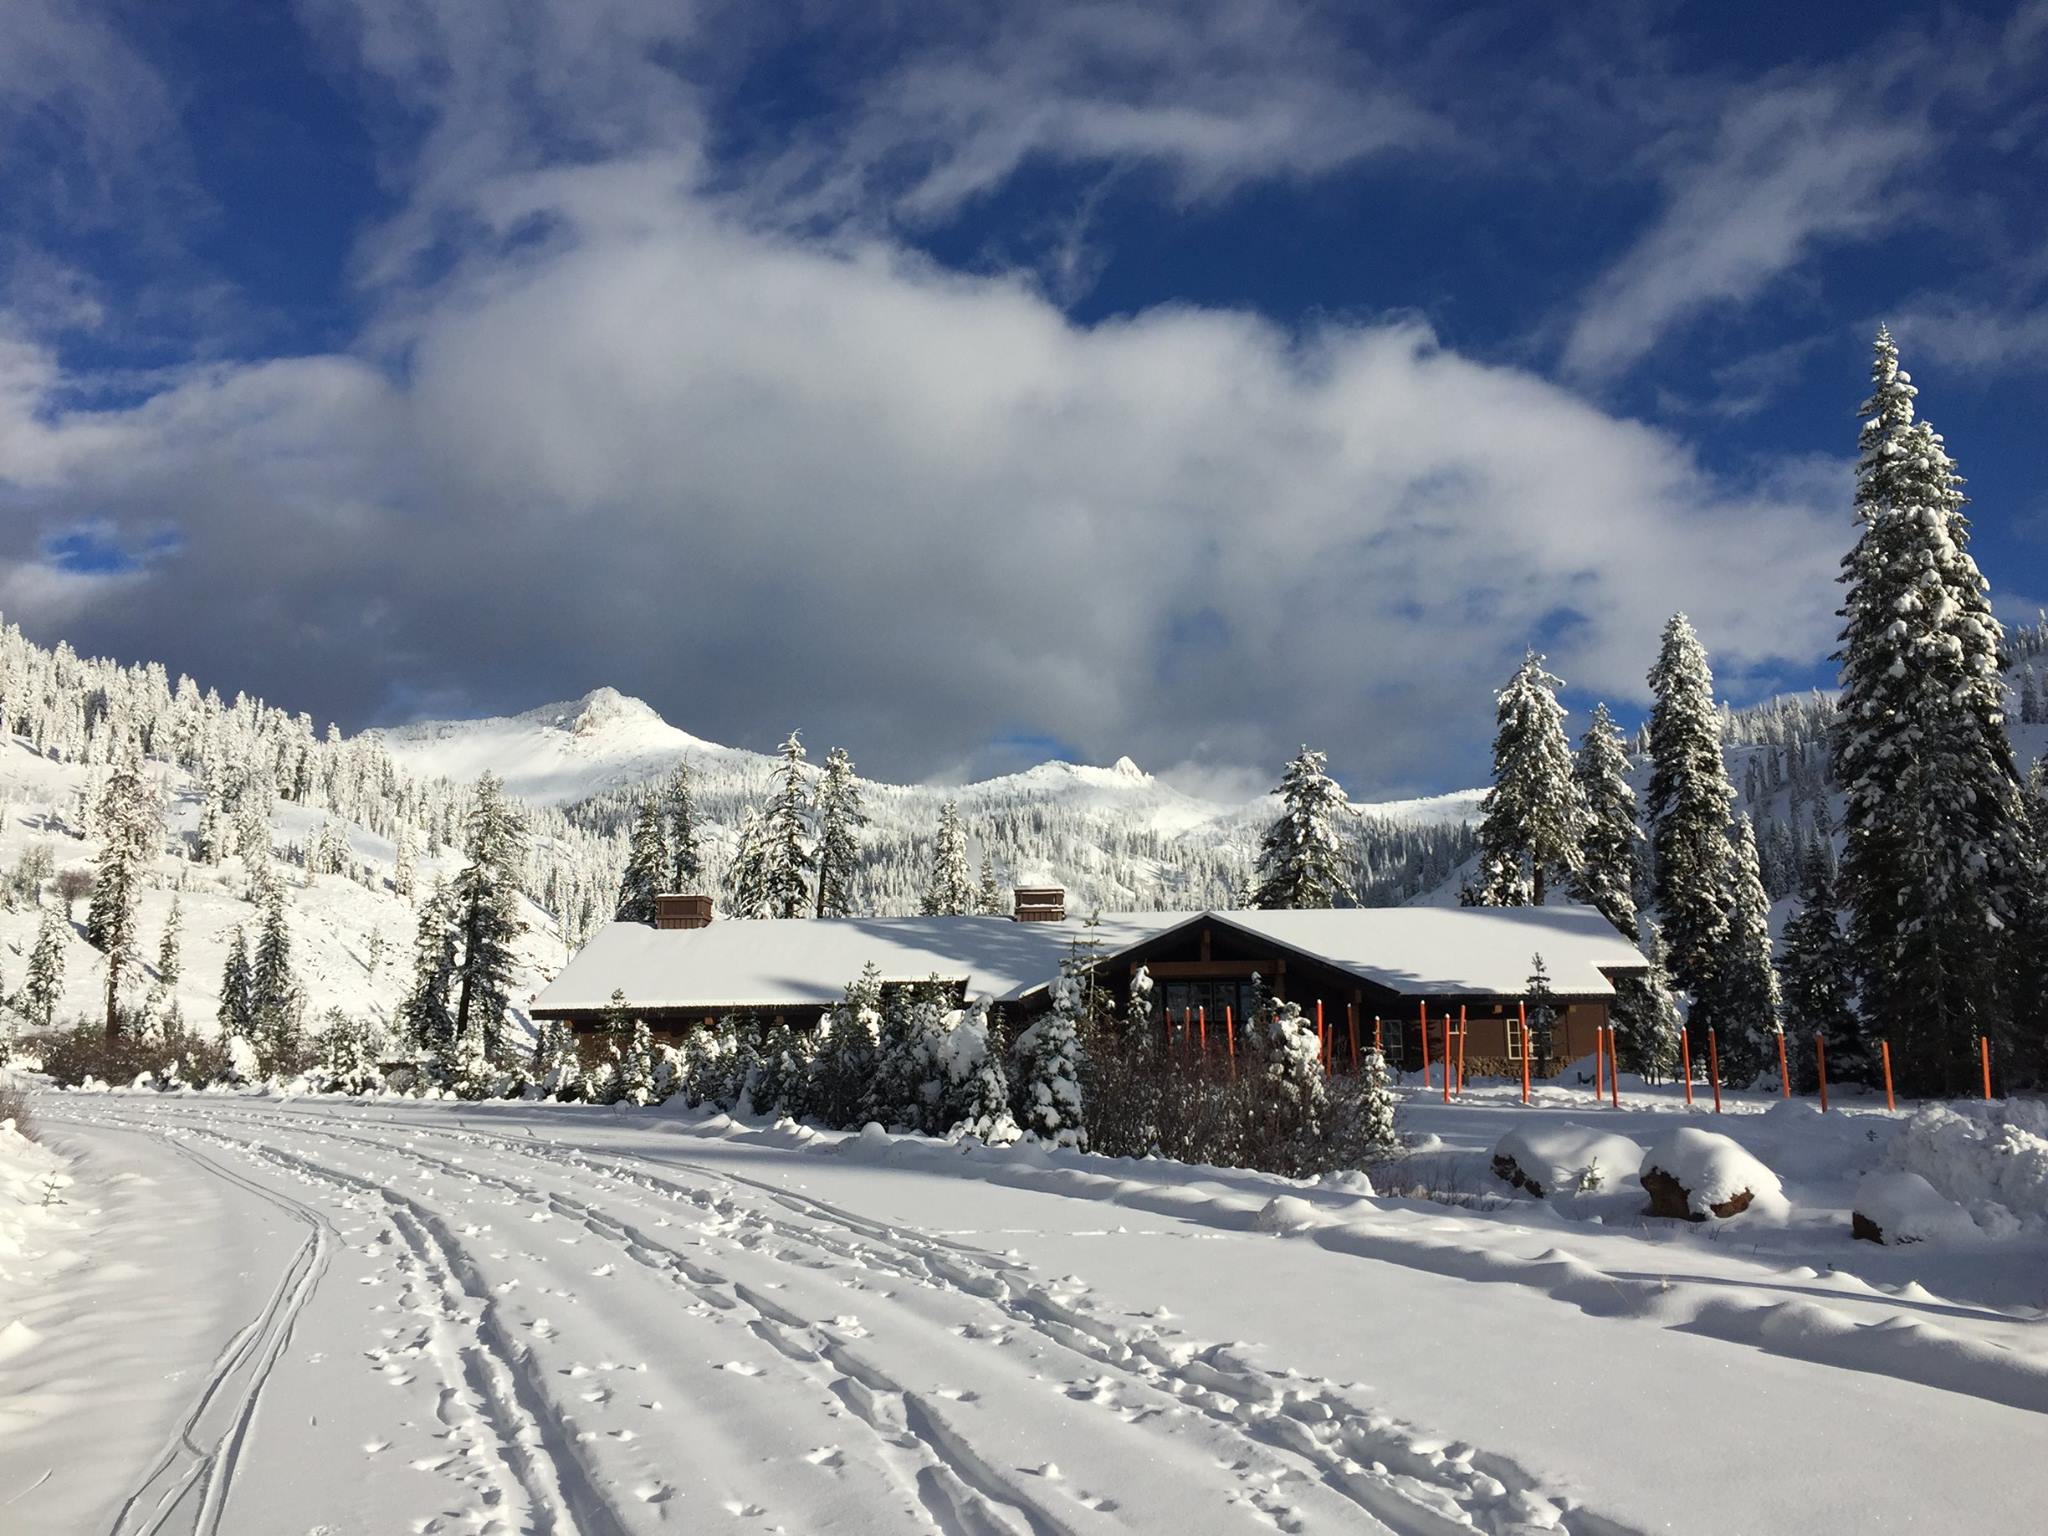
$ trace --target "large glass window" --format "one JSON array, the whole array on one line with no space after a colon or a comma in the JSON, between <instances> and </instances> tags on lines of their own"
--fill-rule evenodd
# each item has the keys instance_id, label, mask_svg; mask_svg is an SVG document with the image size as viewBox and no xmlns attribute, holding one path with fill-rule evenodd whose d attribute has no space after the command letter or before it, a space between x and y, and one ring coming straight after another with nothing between
<instances>
[{"instance_id":1,"label":"large glass window","mask_svg":"<svg viewBox=\"0 0 2048 1536\"><path fill-rule=\"evenodd\" d=\"M1176 1032L1180 1030L1184 1020L1193 1021L1205 1014L1211 1028L1221 1029L1225 1025L1227 1008L1232 1020L1241 1025L1252 1002L1252 988L1248 980L1224 979L1195 980L1167 980L1159 983L1155 993L1157 1005L1162 1011L1162 1022Z\"/></svg>"}]
</instances>

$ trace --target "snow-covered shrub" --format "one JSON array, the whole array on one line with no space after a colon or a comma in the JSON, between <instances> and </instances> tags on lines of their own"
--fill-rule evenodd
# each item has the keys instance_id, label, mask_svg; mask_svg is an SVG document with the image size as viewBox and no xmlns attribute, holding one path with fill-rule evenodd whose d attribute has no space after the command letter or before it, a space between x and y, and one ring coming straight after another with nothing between
<instances>
[{"instance_id":1,"label":"snow-covered shrub","mask_svg":"<svg viewBox=\"0 0 2048 1536\"><path fill-rule=\"evenodd\" d=\"M1083 1083L1086 1059L1077 1024L1083 1005L1079 983L1071 973L1063 973L1053 984L1053 1008L1022 1033L1012 1047L1013 1116L1023 1132L1060 1147L1088 1150Z\"/></svg>"},{"instance_id":2,"label":"snow-covered shrub","mask_svg":"<svg viewBox=\"0 0 2048 1536\"><path fill-rule=\"evenodd\" d=\"M531 1069L532 1091L537 1098L561 1102L572 1102L584 1098L586 1088L585 1075L573 1027L557 1019L540 1022Z\"/></svg>"},{"instance_id":3,"label":"snow-covered shrub","mask_svg":"<svg viewBox=\"0 0 2048 1536\"><path fill-rule=\"evenodd\" d=\"M662 1041L655 1046L654 1102L661 1103L683 1092L687 1069L686 1059L682 1049Z\"/></svg>"},{"instance_id":4,"label":"snow-covered shrub","mask_svg":"<svg viewBox=\"0 0 2048 1536\"><path fill-rule=\"evenodd\" d=\"M1892 1166L1921 1175L1937 1193L1962 1206L1986 1232L1996 1235L2048 1226L2048 1102L2012 1100L1985 1104L1927 1105L1914 1114L1892 1141L1888 1155Z\"/></svg>"},{"instance_id":5,"label":"snow-covered shrub","mask_svg":"<svg viewBox=\"0 0 2048 1536\"><path fill-rule=\"evenodd\" d=\"M620 1053L614 1101L640 1107L655 1100L655 1058L650 1029L643 1020L635 1019L629 1028L627 1041Z\"/></svg>"},{"instance_id":6,"label":"snow-covered shrub","mask_svg":"<svg viewBox=\"0 0 2048 1536\"><path fill-rule=\"evenodd\" d=\"M507 1075L491 1061L485 1049L483 1031L473 1024L454 1041L449 1057L442 1062L442 1085L448 1093L459 1099L474 1101L502 1097L507 1087Z\"/></svg>"},{"instance_id":7,"label":"snow-covered shrub","mask_svg":"<svg viewBox=\"0 0 2048 1536\"><path fill-rule=\"evenodd\" d=\"M320 1059L313 1078L322 1091L358 1096L380 1091L384 1085L379 1063L383 1044L382 1030L371 1022L350 1019L338 1009L329 1010L319 1039Z\"/></svg>"},{"instance_id":8,"label":"snow-covered shrub","mask_svg":"<svg viewBox=\"0 0 2048 1536\"><path fill-rule=\"evenodd\" d=\"M1697 1221L1712 1215L1726 1217L1754 1208L1783 1210L1782 1186L1776 1175L1736 1141L1716 1133L1688 1127L1672 1131L1651 1147L1641 1160L1639 1178L1652 1197L1652 1214L1684 1214Z\"/></svg>"},{"instance_id":9,"label":"snow-covered shrub","mask_svg":"<svg viewBox=\"0 0 2048 1536\"><path fill-rule=\"evenodd\" d=\"M813 1115L824 1124L838 1128L857 1128L867 1120L881 1027L881 984L878 970L870 964L858 980L848 985L844 998L827 1014L811 1064L809 1098Z\"/></svg>"},{"instance_id":10,"label":"snow-covered shrub","mask_svg":"<svg viewBox=\"0 0 2048 1536\"><path fill-rule=\"evenodd\" d=\"M1322 1171L1327 1166L1331 1100L1316 1031L1297 1004L1263 996L1246 1030L1252 1093L1251 1116L1246 1128L1248 1150L1256 1166L1293 1176Z\"/></svg>"},{"instance_id":11,"label":"snow-covered shrub","mask_svg":"<svg viewBox=\"0 0 2048 1536\"><path fill-rule=\"evenodd\" d=\"M1005 1145L1018 1139L1021 1134L1010 1110L1010 1086L998 1054L991 1046L988 1004L984 999L955 1015L945 1038L943 1065L948 1086L947 1109L953 1134L971 1136L991 1145Z\"/></svg>"}]
</instances>

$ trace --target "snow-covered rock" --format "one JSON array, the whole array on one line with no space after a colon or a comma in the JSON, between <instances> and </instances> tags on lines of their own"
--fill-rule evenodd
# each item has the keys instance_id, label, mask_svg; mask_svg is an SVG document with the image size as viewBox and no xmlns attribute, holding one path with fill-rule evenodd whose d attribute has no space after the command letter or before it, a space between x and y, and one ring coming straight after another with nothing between
<instances>
[{"instance_id":1,"label":"snow-covered rock","mask_svg":"<svg viewBox=\"0 0 2048 1536\"><path fill-rule=\"evenodd\" d=\"M1853 1235L1892 1246L1935 1240L1967 1240L1981 1235L1965 1209L1941 1194L1923 1177L1908 1171L1888 1168L1865 1175L1858 1185L1853 1212Z\"/></svg>"},{"instance_id":2,"label":"snow-covered rock","mask_svg":"<svg viewBox=\"0 0 2048 1536\"><path fill-rule=\"evenodd\" d=\"M1629 1138L1573 1122L1530 1114L1499 1139L1492 1152L1494 1174L1538 1197L1609 1187L1637 1172L1643 1164L1644 1149Z\"/></svg>"},{"instance_id":3,"label":"snow-covered rock","mask_svg":"<svg viewBox=\"0 0 2048 1536\"><path fill-rule=\"evenodd\" d=\"M1784 1209L1782 1187L1776 1174L1732 1138L1688 1126L1671 1132L1653 1145L1643 1158L1638 1178L1651 1197L1651 1214L1704 1221L1709 1215L1725 1219L1756 1207Z\"/></svg>"}]
</instances>

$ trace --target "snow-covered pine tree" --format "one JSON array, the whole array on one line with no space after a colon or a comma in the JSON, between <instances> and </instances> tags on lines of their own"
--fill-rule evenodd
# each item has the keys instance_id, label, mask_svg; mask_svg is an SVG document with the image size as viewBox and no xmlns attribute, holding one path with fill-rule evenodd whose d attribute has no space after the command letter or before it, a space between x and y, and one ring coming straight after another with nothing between
<instances>
[{"instance_id":1,"label":"snow-covered pine tree","mask_svg":"<svg viewBox=\"0 0 2048 1536\"><path fill-rule=\"evenodd\" d=\"M1770 900L1762 885L1753 827L1746 813L1736 818L1729 875L1732 899L1727 928L1707 989L1724 1078L1740 1087L1755 1077L1774 1053L1780 1022L1780 1000L1769 929Z\"/></svg>"},{"instance_id":2,"label":"snow-covered pine tree","mask_svg":"<svg viewBox=\"0 0 2048 1536\"><path fill-rule=\"evenodd\" d=\"M768 855L764 823L758 810L748 807L738 828L735 853L726 875L726 897L729 914L734 918L755 919L768 916L767 863Z\"/></svg>"},{"instance_id":3,"label":"snow-covered pine tree","mask_svg":"<svg viewBox=\"0 0 2048 1536\"><path fill-rule=\"evenodd\" d=\"M1561 681L1544 670L1543 658L1531 651L1497 700L1492 786L1483 802L1481 832L1483 881L1479 899L1484 905L1544 905L1551 880L1570 877L1579 867L1586 820L1573 774L1573 760L1564 729L1564 713L1555 696Z\"/></svg>"},{"instance_id":4,"label":"snow-covered pine tree","mask_svg":"<svg viewBox=\"0 0 2048 1536\"><path fill-rule=\"evenodd\" d=\"M982 916L1005 916L1006 912L992 857L985 852L982 858L976 896L976 909Z\"/></svg>"},{"instance_id":5,"label":"snow-covered pine tree","mask_svg":"<svg viewBox=\"0 0 2048 1536\"><path fill-rule=\"evenodd\" d=\"M702 875L702 867L690 770L686 761L679 763L663 791L662 800L670 859L669 890L682 893L696 892Z\"/></svg>"},{"instance_id":6,"label":"snow-covered pine tree","mask_svg":"<svg viewBox=\"0 0 2048 1536\"><path fill-rule=\"evenodd\" d=\"M1254 1123L1251 1133L1258 1147L1259 1166L1291 1177L1321 1171L1329 1128L1330 1110L1328 1085L1315 1028L1294 1002L1282 1001L1268 994L1261 997L1246 1034L1254 1061Z\"/></svg>"},{"instance_id":7,"label":"snow-covered pine tree","mask_svg":"<svg viewBox=\"0 0 2048 1536\"><path fill-rule=\"evenodd\" d=\"M1986 584L1971 554L1960 479L1939 435L1914 417L1914 389L1888 332L1879 330L1862 433L1855 503L1861 532L1843 565L1840 713L1833 739L1834 773L1847 794L1841 880L1866 1027L1891 1041L1900 1086L1911 1093L1957 1093L1974 1081L1979 1036L2024 1050L2004 985L2017 886L2025 870L2024 817L2011 745L2004 728L2003 629L1991 613Z\"/></svg>"},{"instance_id":8,"label":"snow-covered pine tree","mask_svg":"<svg viewBox=\"0 0 2048 1536\"><path fill-rule=\"evenodd\" d=\"M504 1079L503 1074L494 1066L485 1039L481 1019L473 1018L467 1025L459 1027L450 1056L442 1063L445 1088L457 1099L475 1101L497 1097Z\"/></svg>"},{"instance_id":9,"label":"snow-covered pine tree","mask_svg":"<svg viewBox=\"0 0 2048 1536\"><path fill-rule=\"evenodd\" d=\"M416 858L412 834L409 827L400 827L396 838L393 883L394 894L410 902L415 893L417 884Z\"/></svg>"},{"instance_id":10,"label":"snow-covered pine tree","mask_svg":"<svg viewBox=\"0 0 2048 1536\"><path fill-rule=\"evenodd\" d=\"M182 923L182 911L180 898L174 894L167 913L159 944L157 963L158 976L166 987L174 990L182 975L181 943Z\"/></svg>"},{"instance_id":11,"label":"snow-covered pine tree","mask_svg":"<svg viewBox=\"0 0 2048 1536\"><path fill-rule=\"evenodd\" d=\"M651 794L643 800L632 824L628 855L613 920L651 925L656 921L656 897L664 891L672 868L660 803Z\"/></svg>"},{"instance_id":12,"label":"snow-covered pine tree","mask_svg":"<svg viewBox=\"0 0 2048 1536\"><path fill-rule=\"evenodd\" d=\"M870 962L858 979L848 984L843 999L826 1016L821 1029L821 1040L812 1064L810 1095L814 1113L822 1123L839 1128L857 1128L866 1117L871 1082L874 1076L882 1018L882 987L878 969Z\"/></svg>"},{"instance_id":13,"label":"snow-covered pine tree","mask_svg":"<svg viewBox=\"0 0 2048 1536\"><path fill-rule=\"evenodd\" d=\"M119 1033L119 989L127 968L137 958L137 899L144 879L162 848L162 816L155 790L144 774L138 756L124 755L108 776L96 805L96 824L104 843L96 861L87 928L87 941L102 951L106 959L105 1030L110 1041Z\"/></svg>"},{"instance_id":14,"label":"snow-covered pine tree","mask_svg":"<svg viewBox=\"0 0 2048 1536\"><path fill-rule=\"evenodd\" d=\"M1670 1079L1677 1067L1681 1017L1671 987L1661 932L1653 924L1645 950L1651 964L1641 977L1624 977L1617 981L1611 1015L1616 1050L1622 1068L1652 1082Z\"/></svg>"},{"instance_id":15,"label":"snow-covered pine tree","mask_svg":"<svg viewBox=\"0 0 2048 1536\"><path fill-rule=\"evenodd\" d=\"M1573 878L1573 898L1600 911L1627 939L1636 940L1638 923L1635 892L1640 876L1638 849L1640 838L1636 794L1627 777L1629 767L1622 735L1604 703L1596 706L1573 763L1573 775L1584 816L1580 862Z\"/></svg>"},{"instance_id":16,"label":"snow-covered pine tree","mask_svg":"<svg viewBox=\"0 0 2048 1536\"><path fill-rule=\"evenodd\" d=\"M853 880L860 863L859 829L867 823L859 784L852 761L844 748L834 748L829 752L815 795L815 813L817 829L816 876L816 915L821 918L841 918L853 915Z\"/></svg>"},{"instance_id":17,"label":"snow-covered pine tree","mask_svg":"<svg viewBox=\"0 0 2048 1536\"><path fill-rule=\"evenodd\" d=\"M217 1021L223 1040L233 1037L252 1043L255 1025L253 998L253 975L244 927L238 925L232 932L222 974Z\"/></svg>"},{"instance_id":18,"label":"snow-covered pine tree","mask_svg":"<svg viewBox=\"0 0 2048 1536\"><path fill-rule=\"evenodd\" d=\"M963 915L975 909L975 890L968 866L966 844L957 802L949 801L943 806L929 874L924 888L921 910L924 915Z\"/></svg>"},{"instance_id":19,"label":"snow-covered pine tree","mask_svg":"<svg viewBox=\"0 0 2048 1536\"><path fill-rule=\"evenodd\" d=\"M452 888L456 925L461 948L455 974L457 993L455 1029L459 1041L475 1027L487 1058L496 1061L510 995L514 958L511 947L525 928L518 911L520 875L525 851L525 829L518 809L504 797L499 781L488 772L479 780L466 822L465 863Z\"/></svg>"},{"instance_id":20,"label":"snow-covered pine tree","mask_svg":"<svg viewBox=\"0 0 2048 1536\"><path fill-rule=\"evenodd\" d=\"M1396 1121L1396 1102L1391 1087L1391 1077L1384 1055L1376 1048L1365 1053L1359 1075L1358 1092L1358 1138L1367 1150L1389 1153L1399 1150L1401 1143Z\"/></svg>"},{"instance_id":21,"label":"snow-covered pine tree","mask_svg":"<svg viewBox=\"0 0 2048 1536\"><path fill-rule=\"evenodd\" d=\"M546 1020L539 1024L532 1068L533 1090L540 1098L560 1102L576 1102L584 1095L584 1075L573 1028L561 1020Z\"/></svg>"},{"instance_id":22,"label":"snow-covered pine tree","mask_svg":"<svg viewBox=\"0 0 2048 1536\"><path fill-rule=\"evenodd\" d=\"M200 805L193 857L201 864L212 865L220 863L228 853L229 815L221 766L210 754L201 768Z\"/></svg>"},{"instance_id":23,"label":"snow-covered pine tree","mask_svg":"<svg viewBox=\"0 0 2048 1536\"><path fill-rule=\"evenodd\" d=\"M1779 966L1783 1020L1804 1079L1811 1079L1815 1036L1825 1041L1831 1079L1866 1078L1872 1065L1855 1004L1853 970L1828 863L1817 842L1810 842L1801 860L1798 909L1785 925Z\"/></svg>"},{"instance_id":24,"label":"snow-covered pine tree","mask_svg":"<svg viewBox=\"0 0 2048 1536\"><path fill-rule=\"evenodd\" d=\"M452 899L444 879L438 876L428 898L420 907L414 948L412 983L398 1015L401 1031L413 1050L437 1056L446 1054L453 1046L454 1019L449 1002L456 957L456 938L452 913Z\"/></svg>"},{"instance_id":25,"label":"snow-covered pine tree","mask_svg":"<svg viewBox=\"0 0 2048 1536\"><path fill-rule=\"evenodd\" d=\"M1555 1057L1553 1030L1557 1017L1554 992L1541 952L1532 955L1532 971L1525 983L1524 1013L1529 1032L1530 1050L1536 1064L1547 1064Z\"/></svg>"},{"instance_id":26,"label":"snow-covered pine tree","mask_svg":"<svg viewBox=\"0 0 2048 1536\"><path fill-rule=\"evenodd\" d=\"M54 905L42 908L36 938L29 958L26 976L21 994L20 1009L31 1021L46 1029L52 1025L63 988L65 953L65 923Z\"/></svg>"},{"instance_id":27,"label":"snow-covered pine tree","mask_svg":"<svg viewBox=\"0 0 2048 1536\"><path fill-rule=\"evenodd\" d=\"M765 854L763 895L768 916L785 919L807 917L811 912L811 878L816 862L810 843L810 797L804 778L806 755L798 732L792 731L779 748L780 766L777 771L778 788L768 808L763 835Z\"/></svg>"},{"instance_id":28,"label":"snow-covered pine tree","mask_svg":"<svg viewBox=\"0 0 2048 1536\"><path fill-rule=\"evenodd\" d=\"M1715 1023L1706 996L1725 939L1732 902L1729 828L1734 797L1721 752L1722 727L1706 653L1683 612L1666 624L1658 659L1647 676L1654 698L1648 729L1652 773L1646 798L1654 866L1654 898L1674 983L1693 998L1696 1029Z\"/></svg>"},{"instance_id":29,"label":"snow-covered pine tree","mask_svg":"<svg viewBox=\"0 0 2048 1536\"><path fill-rule=\"evenodd\" d=\"M267 893L250 979L251 1037L266 1073L274 1075L297 1070L303 1045L303 1002L291 968L291 942L284 886L273 882Z\"/></svg>"},{"instance_id":30,"label":"snow-covered pine tree","mask_svg":"<svg viewBox=\"0 0 2048 1536\"><path fill-rule=\"evenodd\" d=\"M634 1018L628 1028L626 1039L621 1054L616 1101L644 1107L655 1100L655 1053L650 1029L643 1019Z\"/></svg>"},{"instance_id":31,"label":"snow-covered pine tree","mask_svg":"<svg viewBox=\"0 0 2048 1536\"><path fill-rule=\"evenodd\" d=\"M1086 1151L1088 1142L1083 1084L1087 1069L1079 1026L1085 1011L1081 979L1070 965L1052 983L1053 1007L1019 1035L1012 1048L1013 1118L1024 1133L1057 1147Z\"/></svg>"},{"instance_id":32,"label":"snow-covered pine tree","mask_svg":"<svg viewBox=\"0 0 2048 1536\"><path fill-rule=\"evenodd\" d=\"M360 1096L377 1092L384 1085L379 1063L379 1032L369 1023L349 1019L339 1008L331 1008L326 1014L319 1041L321 1052L317 1078L323 1091L353 1096Z\"/></svg>"},{"instance_id":33,"label":"snow-covered pine tree","mask_svg":"<svg viewBox=\"0 0 2048 1536\"><path fill-rule=\"evenodd\" d=\"M971 1136L989 1145L1006 1145L1016 1141L1021 1134L1010 1109L1011 1087L993 1043L987 1000L973 1001L947 1037L954 1078L965 1078L959 1093L957 1117L949 1132L956 1136Z\"/></svg>"},{"instance_id":34,"label":"snow-covered pine tree","mask_svg":"<svg viewBox=\"0 0 2048 1536\"><path fill-rule=\"evenodd\" d=\"M1287 767L1275 792L1282 798L1282 811L1264 835L1255 868L1256 882L1249 903L1259 909L1327 909L1351 898L1351 891L1344 870L1340 826L1348 824L1354 815L1339 786L1325 771L1327 755L1304 746Z\"/></svg>"}]
</instances>

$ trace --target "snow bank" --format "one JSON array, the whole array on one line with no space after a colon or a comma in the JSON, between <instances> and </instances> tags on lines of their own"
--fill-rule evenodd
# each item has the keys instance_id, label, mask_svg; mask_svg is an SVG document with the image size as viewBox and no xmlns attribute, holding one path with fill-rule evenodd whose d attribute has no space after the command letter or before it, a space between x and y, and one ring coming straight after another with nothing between
<instances>
[{"instance_id":1,"label":"snow bank","mask_svg":"<svg viewBox=\"0 0 2048 1536\"><path fill-rule=\"evenodd\" d=\"M1998 1237L2048 1227L2048 1103L2008 1101L1988 1104L1928 1105L1916 1113L1893 1140L1889 1155L1895 1168L1920 1175L1941 1196L1962 1206L1984 1231Z\"/></svg>"},{"instance_id":2,"label":"snow bank","mask_svg":"<svg viewBox=\"0 0 2048 1536\"><path fill-rule=\"evenodd\" d=\"M1786 1209L1779 1177L1732 1138L1691 1127L1675 1130L1656 1143L1641 1161L1640 1174L1647 1186L1651 1174L1662 1171L1683 1187L1691 1215L1702 1218L1746 1193L1752 1197L1746 1209Z\"/></svg>"},{"instance_id":3,"label":"snow bank","mask_svg":"<svg viewBox=\"0 0 2048 1536\"><path fill-rule=\"evenodd\" d=\"M1858 1236L1866 1235L1861 1224L1866 1222L1877 1229L1871 1236L1887 1244L1905 1244L1937 1240L1971 1240L1981 1233L1964 1208L1945 1197L1918 1173L1895 1169L1872 1172L1859 1181L1854 1206Z\"/></svg>"},{"instance_id":4,"label":"snow bank","mask_svg":"<svg viewBox=\"0 0 2048 1536\"><path fill-rule=\"evenodd\" d=\"M1558 1121L1544 1115L1523 1116L1493 1147L1493 1170L1503 1178L1541 1197L1577 1192L1583 1185L1590 1189L1608 1187L1635 1174L1643 1166L1643 1147L1628 1138L1571 1121Z\"/></svg>"},{"instance_id":5,"label":"snow bank","mask_svg":"<svg viewBox=\"0 0 2048 1536\"><path fill-rule=\"evenodd\" d=\"M61 1158L44 1146L19 1134L12 1118L0 1120L0 1280L9 1291L26 1284L28 1268L41 1251L42 1241L38 1236L56 1224L51 1214L62 1197L61 1192L71 1182ZM19 1331L24 1326L15 1318L0 1333L20 1344Z\"/></svg>"}]
</instances>

